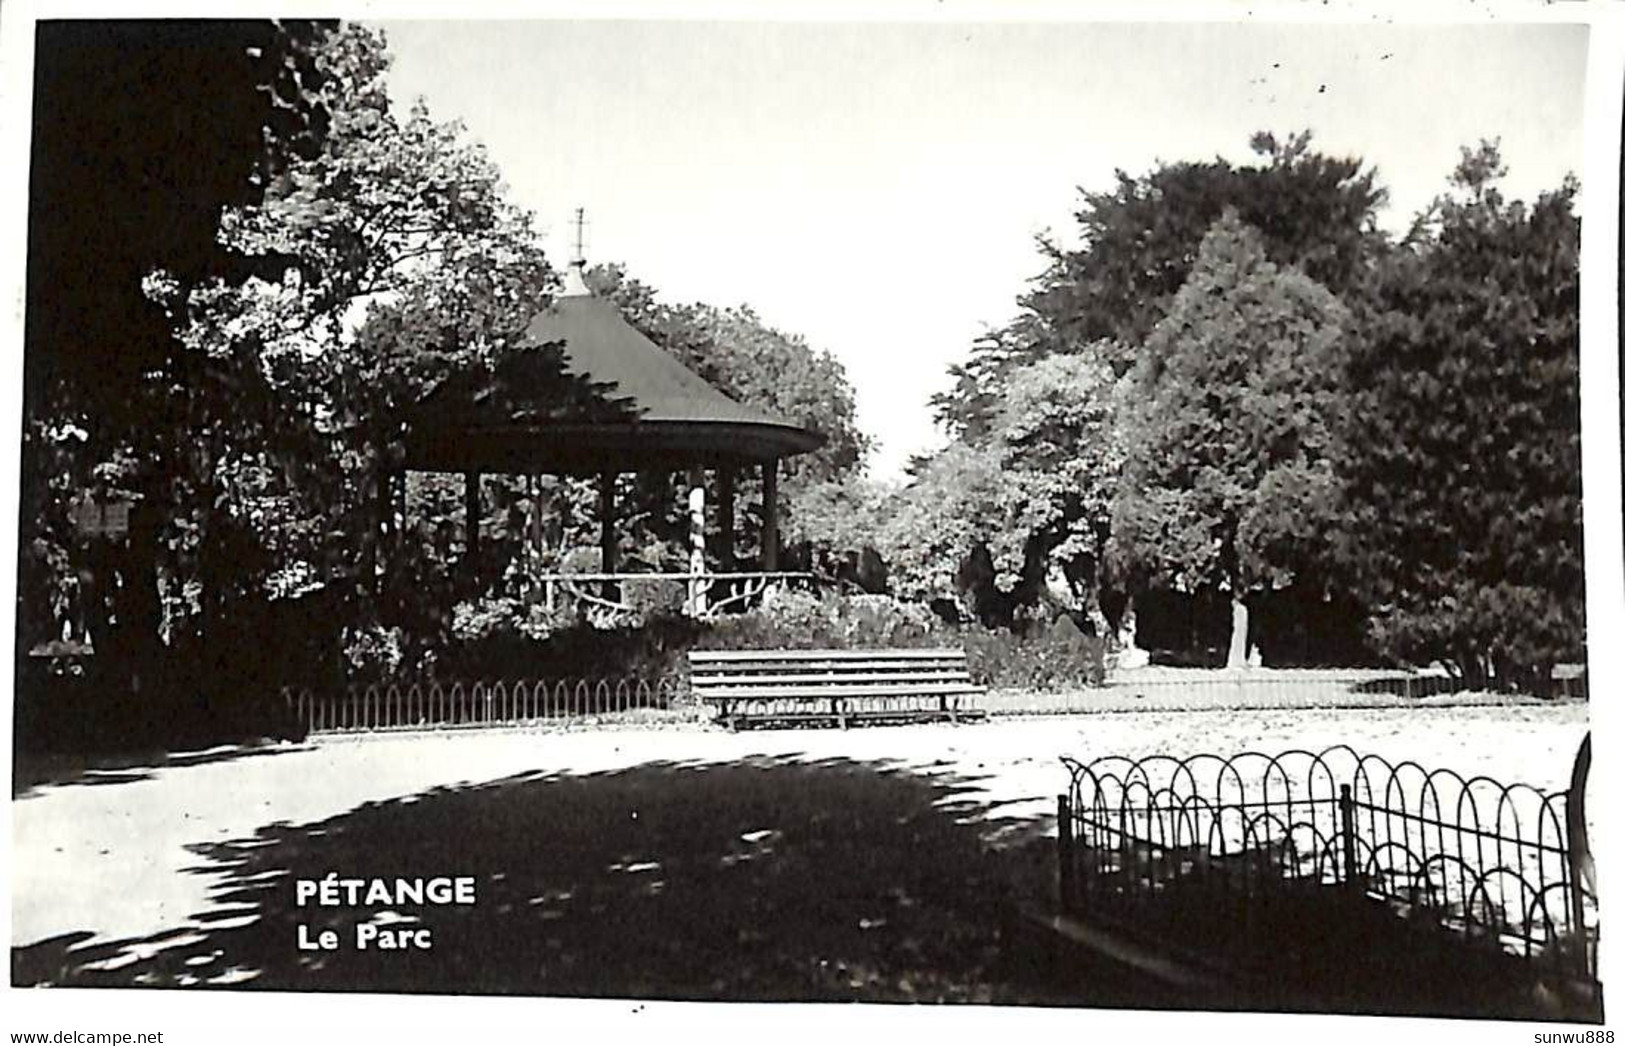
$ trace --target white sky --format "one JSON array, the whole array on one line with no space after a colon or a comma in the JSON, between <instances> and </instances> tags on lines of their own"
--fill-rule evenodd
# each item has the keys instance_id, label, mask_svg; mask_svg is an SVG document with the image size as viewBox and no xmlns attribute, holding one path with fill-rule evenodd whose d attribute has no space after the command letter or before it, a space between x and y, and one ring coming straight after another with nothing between
<instances>
[{"instance_id":1,"label":"white sky","mask_svg":"<svg viewBox=\"0 0 1625 1046\"><path fill-rule=\"evenodd\" d=\"M925 401L980 332L1013 316L1016 297L1042 266L1032 238L1048 229L1070 240L1079 187L1109 188L1115 167L1139 174L1159 159L1247 158L1251 132L1311 129L1324 151L1365 157L1393 194L1386 223L1397 228L1444 187L1461 145L1500 135L1512 194L1531 197L1581 167L1586 28L1565 25L949 24L556 21L388 22L397 103L422 94L438 119L460 118L490 150L520 203L535 211L555 257L567 257L572 209L588 209L588 259L621 262L669 300L752 305L771 324L801 334L841 359L858 391L860 424L881 442L871 474L895 477L910 454L940 441Z\"/></svg>"}]
</instances>

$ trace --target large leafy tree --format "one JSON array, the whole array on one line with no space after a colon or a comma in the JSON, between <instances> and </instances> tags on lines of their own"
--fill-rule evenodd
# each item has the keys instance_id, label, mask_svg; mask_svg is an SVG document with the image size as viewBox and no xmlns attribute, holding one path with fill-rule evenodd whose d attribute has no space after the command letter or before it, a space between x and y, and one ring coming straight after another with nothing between
<instances>
[{"instance_id":1,"label":"large leafy tree","mask_svg":"<svg viewBox=\"0 0 1625 1046\"><path fill-rule=\"evenodd\" d=\"M1113 496L1121 466L1122 449L1115 428L1117 381L1095 354L1045 357L1011 370L1004 394L978 439L961 439L920 464L910 485L889 500L876 529L899 593L909 597L968 601L983 619L1006 618L1017 604L1031 603L1056 569L1073 599L1088 610L1100 630L1106 626L1099 604Z\"/></svg>"},{"instance_id":2,"label":"large leafy tree","mask_svg":"<svg viewBox=\"0 0 1625 1046\"><path fill-rule=\"evenodd\" d=\"M1106 351L1102 360L1120 375L1134 367L1137 349L1166 314L1193 267L1204 235L1228 208L1259 233L1267 256L1277 264L1293 266L1342 297L1361 283L1370 249L1383 239L1374 219L1386 196L1373 170L1356 158L1332 157L1315 150L1308 131L1281 140L1262 131L1251 139L1257 163L1239 166L1223 159L1161 164L1139 176L1119 171L1113 189L1085 192L1077 217L1077 246L1069 249L1049 240L1041 244L1049 266L1022 300L1020 317L977 343L966 362L949 369L955 385L935 400L939 420L953 433L979 430L1003 389L1004 377L1014 366L1048 354Z\"/></svg>"},{"instance_id":3,"label":"large leafy tree","mask_svg":"<svg viewBox=\"0 0 1625 1046\"><path fill-rule=\"evenodd\" d=\"M948 601L960 614L977 613L985 618L998 615L994 597L1001 587L1006 594L1018 584L1024 572L1026 538L1001 529L994 514L1007 489L997 453L986 444L953 443L917 464L907 486L876 503L867 514L878 524L870 539L885 559L892 592L904 599L926 602ZM976 592L972 572L991 575L993 592Z\"/></svg>"},{"instance_id":4,"label":"large leafy tree","mask_svg":"<svg viewBox=\"0 0 1625 1046\"><path fill-rule=\"evenodd\" d=\"M378 450L380 424L450 374L489 364L515 343L524 323L545 298L550 276L526 214L507 202L498 172L480 147L465 143L460 125L435 123L420 102L403 116L395 111L383 86L389 58L381 34L349 24L322 41L316 48L317 83L302 87L306 104L328 115L325 144L311 156L291 156L257 202L223 211L218 236L227 247L275 274L239 280L218 278L184 288L161 271L148 278L150 292L170 306L178 322L177 337L194 359L228 362L238 381L262 380L282 410L279 421L309 421L307 435L351 451Z\"/></svg>"},{"instance_id":5,"label":"large leafy tree","mask_svg":"<svg viewBox=\"0 0 1625 1046\"><path fill-rule=\"evenodd\" d=\"M174 467L190 443L186 413L172 392L187 370L163 314L143 296L142 277L160 264L188 280L247 273L248 265L217 242L218 209L255 200L280 157L316 149L326 131L324 116L297 101L299 81L313 74L312 44L330 28L318 22L42 22L37 33L29 239L18 611L19 646L25 648L58 630L62 617L78 617L92 635L100 664L132 671L155 654L161 623L156 591L161 557L143 527L184 481ZM149 511L137 514L138 532L124 545L83 541L72 518L86 495L100 499L145 498Z\"/></svg>"},{"instance_id":6,"label":"large leafy tree","mask_svg":"<svg viewBox=\"0 0 1625 1046\"><path fill-rule=\"evenodd\" d=\"M165 477L150 494L164 521L158 541L172 553L169 619L210 636L210 652L241 667L242 607L311 581L356 594L326 632L371 617L377 602L352 582L368 577L381 474L397 466L403 412L452 376L488 375L517 351L524 323L545 301L551 277L526 214L508 201L496 168L456 124L437 123L420 103L400 113L384 90L389 56L381 33L345 24L308 45L308 74L294 77L283 104L311 114L324 130L318 141L273 144L259 195L220 212L216 239L240 262L235 269L196 277L160 266L147 275L144 289L168 311L176 345L169 364L152 375L148 390L172 425L148 457L134 462ZM557 353L538 360L556 371Z\"/></svg>"},{"instance_id":7,"label":"large leafy tree","mask_svg":"<svg viewBox=\"0 0 1625 1046\"><path fill-rule=\"evenodd\" d=\"M1052 357L1076 357L1121 379L1134 371L1152 331L1167 315L1196 262L1204 236L1228 209L1254 230L1266 257L1274 264L1292 266L1341 296L1358 297L1371 255L1386 242L1374 222L1385 196L1374 171L1355 158L1330 157L1314 149L1307 131L1281 140L1263 132L1251 142L1257 162L1241 166L1222 159L1162 164L1139 176L1120 172L1112 189L1085 193L1077 218L1077 247L1068 249L1048 240L1040 244L1050 264L1021 302L1015 319L978 340L965 362L949 369L954 385L933 400L938 420L954 441L977 445L996 439L1004 402L1015 390L1016 376L1034 362ZM1132 616L1131 574L1095 569L1093 583L1083 589L1093 610L1107 594L1112 618ZM1112 487L1115 473L1094 478L1095 487ZM1087 448L1079 447L1065 460L1088 461ZM1123 422L1111 421L1107 428L1120 443Z\"/></svg>"},{"instance_id":8,"label":"large leafy tree","mask_svg":"<svg viewBox=\"0 0 1625 1046\"><path fill-rule=\"evenodd\" d=\"M1248 600L1254 592L1285 587L1313 562L1338 500L1334 458L1341 409L1341 337L1348 311L1331 292L1301 271L1269 260L1263 237L1228 211L1203 238L1192 272L1142 349L1124 422L1126 461L1114 513L1112 540L1125 559L1151 578L1187 592L1216 587L1231 594L1232 618L1229 664L1244 665L1249 651Z\"/></svg>"},{"instance_id":9,"label":"large leafy tree","mask_svg":"<svg viewBox=\"0 0 1625 1046\"><path fill-rule=\"evenodd\" d=\"M856 395L842 365L830 352L812 347L802 336L770 326L747 305L726 308L699 302L678 304L661 300L657 290L627 275L622 266L595 266L588 278L595 291L615 301L629 321L706 380L739 402L777 414L824 435L827 442L816 452L788 459L784 464L787 485L832 479L861 470L873 442L856 424Z\"/></svg>"},{"instance_id":10,"label":"large leafy tree","mask_svg":"<svg viewBox=\"0 0 1625 1046\"><path fill-rule=\"evenodd\" d=\"M1347 519L1338 548L1372 611L1371 634L1380 652L1404 662L1446 661L1473 681L1519 686L1548 675L1554 662L1582 656L1584 630L1578 356L1578 227L1573 180L1529 205L1505 199L1495 185L1505 168L1493 143L1465 151L1453 179L1454 190L1422 217L1408 241L1388 256L1353 345L1349 375L1354 406L1347 438Z\"/></svg>"}]
</instances>

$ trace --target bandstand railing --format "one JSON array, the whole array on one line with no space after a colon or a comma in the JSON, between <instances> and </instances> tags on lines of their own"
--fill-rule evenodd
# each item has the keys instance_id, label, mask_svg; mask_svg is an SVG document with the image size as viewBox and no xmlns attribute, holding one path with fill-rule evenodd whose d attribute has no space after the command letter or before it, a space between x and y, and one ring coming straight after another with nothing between
<instances>
[{"instance_id":1,"label":"bandstand railing","mask_svg":"<svg viewBox=\"0 0 1625 1046\"><path fill-rule=\"evenodd\" d=\"M690 617L704 619L752 607L772 588L812 589L818 580L809 572L780 571L617 573L570 572L533 574L529 580L548 612L568 611L576 608L603 613L637 614L651 603L666 603Z\"/></svg>"}]
</instances>

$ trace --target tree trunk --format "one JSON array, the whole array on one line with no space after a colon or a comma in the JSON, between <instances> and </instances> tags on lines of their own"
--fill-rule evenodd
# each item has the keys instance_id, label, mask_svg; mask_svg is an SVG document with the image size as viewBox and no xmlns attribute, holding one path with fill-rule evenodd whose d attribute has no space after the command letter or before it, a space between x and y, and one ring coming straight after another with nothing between
<instances>
[{"instance_id":1,"label":"tree trunk","mask_svg":"<svg viewBox=\"0 0 1625 1046\"><path fill-rule=\"evenodd\" d=\"M1230 669L1242 669L1248 667L1249 611L1244 593L1233 588L1231 595L1231 632L1226 667Z\"/></svg>"},{"instance_id":2,"label":"tree trunk","mask_svg":"<svg viewBox=\"0 0 1625 1046\"><path fill-rule=\"evenodd\" d=\"M1112 626L1102 606L1098 585L1091 584L1086 590L1084 598L1084 609L1096 635L1105 644L1113 639Z\"/></svg>"}]
</instances>

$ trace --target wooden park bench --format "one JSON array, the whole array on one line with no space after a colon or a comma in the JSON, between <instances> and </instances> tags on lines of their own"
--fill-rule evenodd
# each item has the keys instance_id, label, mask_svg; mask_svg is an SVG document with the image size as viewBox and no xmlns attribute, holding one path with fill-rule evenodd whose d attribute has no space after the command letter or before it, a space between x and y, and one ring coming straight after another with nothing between
<instances>
[{"instance_id":1,"label":"wooden park bench","mask_svg":"<svg viewBox=\"0 0 1625 1046\"><path fill-rule=\"evenodd\" d=\"M971 682L962 649L880 649L876 650L798 650L692 651L689 655L692 694L716 710L716 719L731 730L748 725L834 725L844 728L854 722L894 723L940 721L960 722L985 719L987 712L974 704L986 689Z\"/></svg>"}]
</instances>

